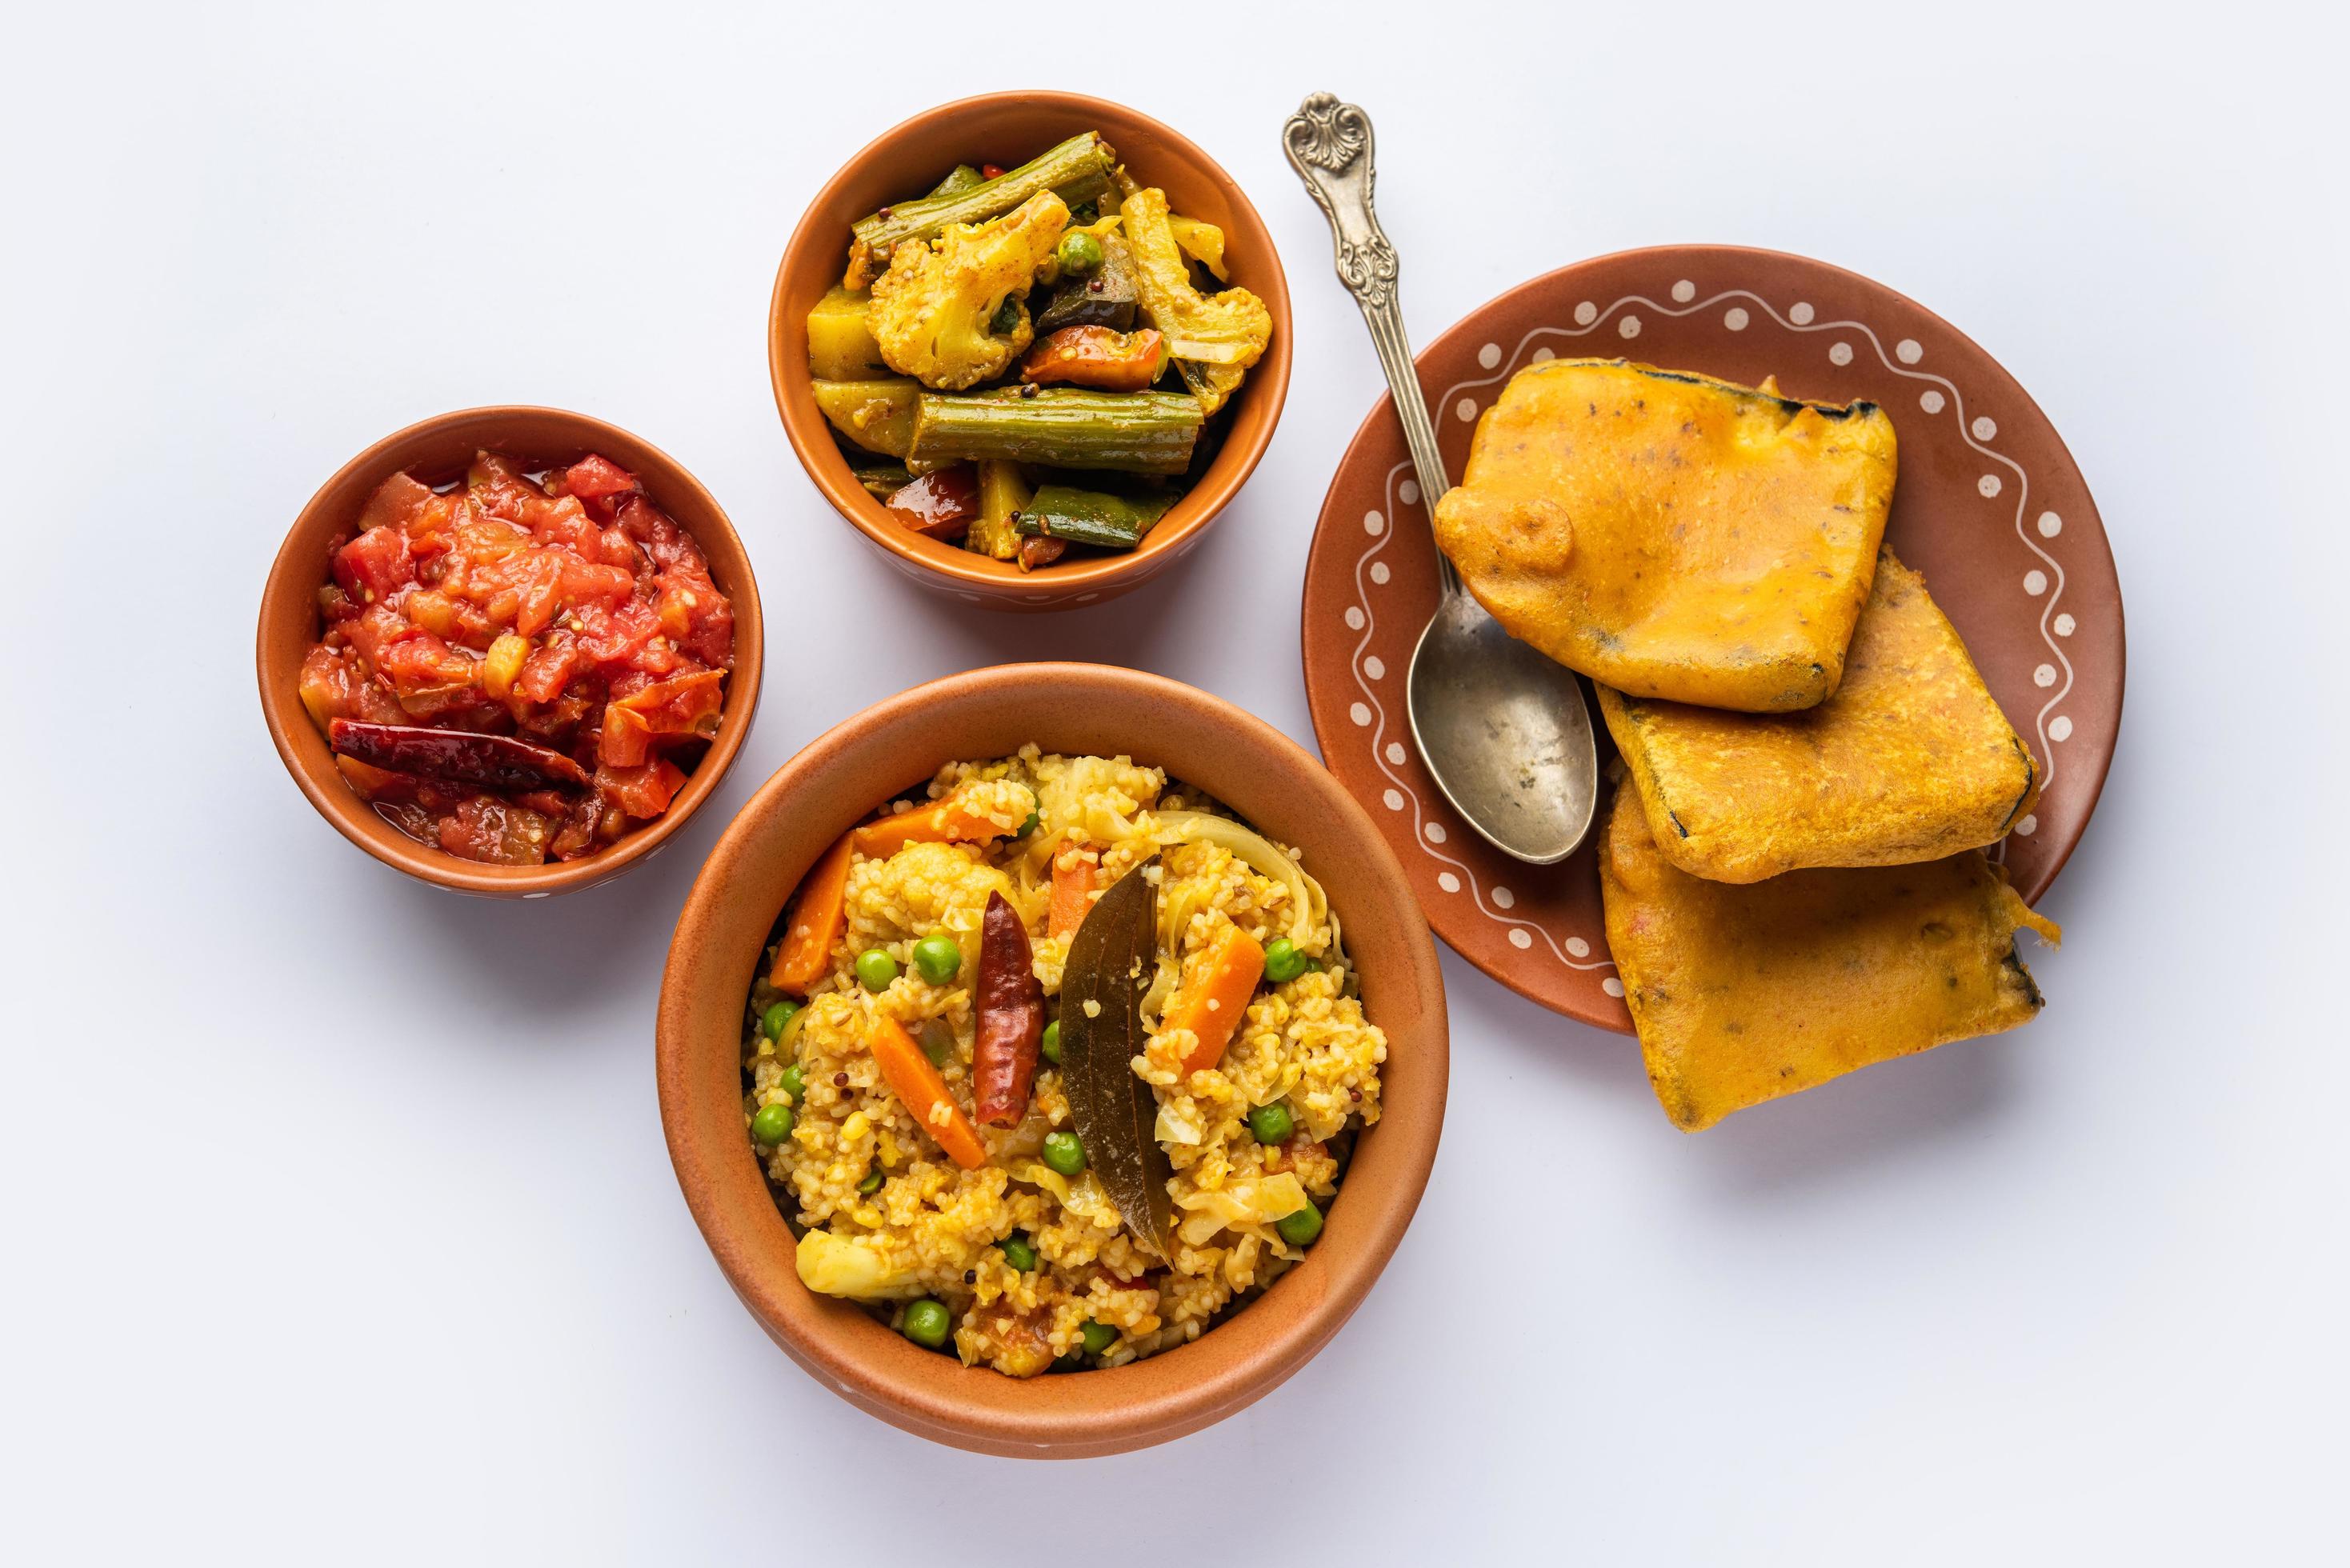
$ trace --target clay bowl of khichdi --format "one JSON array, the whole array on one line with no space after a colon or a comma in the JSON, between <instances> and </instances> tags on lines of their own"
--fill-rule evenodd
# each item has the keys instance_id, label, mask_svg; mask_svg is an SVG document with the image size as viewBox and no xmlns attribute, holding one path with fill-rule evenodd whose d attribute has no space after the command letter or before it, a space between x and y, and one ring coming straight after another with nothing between
<instances>
[{"instance_id":1,"label":"clay bowl of khichdi","mask_svg":"<svg viewBox=\"0 0 2350 1568\"><path fill-rule=\"evenodd\" d=\"M1269 726L1211 695L1143 672L1045 663L983 670L927 684L879 704L816 740L759 790L719 842L689 897L670 953L657 1028L663 1124L685 1198L730 1284L790 1356L851 1403L911 1433L1003 1456L1081 1457L1137 1449L1206 1427L1270 1392L1324 1346L1366 1296L1414 1213L1434 1158L1447 1087L1447 1023L1435 949L1394 857L1366 815L1312 758Z\"/></svg>"}]
</instances>

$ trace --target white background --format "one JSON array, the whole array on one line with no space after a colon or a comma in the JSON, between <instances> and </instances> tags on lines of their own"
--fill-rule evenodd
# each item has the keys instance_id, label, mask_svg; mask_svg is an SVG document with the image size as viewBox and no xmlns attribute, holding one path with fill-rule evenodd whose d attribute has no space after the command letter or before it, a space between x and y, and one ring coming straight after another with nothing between
<instances>
[{"instance_id":1,"label":"white background","mask_svg":"<svg viewBox=\"0 0 2350 1568\"><path fill-rule=\"evenodd\" d=\"M2287 1561L2319 1554L2344 1468L2343 420L2341 30L2315 8L1574 6L1376 8L920 6L10 6L0 52L0 392L7 437L5 1088L0 1096L0 1556L15 1561L1066 1562L1523 1559L1711 1563ZM702 854L755 784L821 729L905 685L983 662L1057 655L1137 664L1222 692L1311 743L1296 661L1296 598L1310 524L1378 372L1276 133L1302 94L1326 85L1371 110L1409 319L1420 341L1505 286L1576 257L1652 242L1733 241L1822 255L1923 300L2002 358L2065 433L2112 532L2131 626L2129 710L2103 809L2045 906L2070 940L2033 961L2051 1006L2029 1030L1884 1066L1685 1137L1653 1104L1631 1043L1538 1012L1448 956L1455 1061L1448 1134L1418 1220L1359 1316L1305 1373L1243 1417L1163 1449L1051 1469L939 1449L858 1414L794 1369L732 1298L681 1204L659 1132L651 1073L651 1003L673 919ZM1013 620L919 597L832 515L795 464L771 406L761 332L775 260L813 190L870 135L945 98L1023 84L1107 91L1185 129L1234 172L1279 238L1297 306L1295 385L1256 480L1189 564L1112 608ZM252 619L267 561L309 492L360 446L428 412L506 400L579 407L665 445L726 504L754 553L771 628L764 711L722 794L661 857L609 887L531 907L461 901L407 882L349 848L302 801L268 747L251 682Z\"/></svg>"}]
</instances>

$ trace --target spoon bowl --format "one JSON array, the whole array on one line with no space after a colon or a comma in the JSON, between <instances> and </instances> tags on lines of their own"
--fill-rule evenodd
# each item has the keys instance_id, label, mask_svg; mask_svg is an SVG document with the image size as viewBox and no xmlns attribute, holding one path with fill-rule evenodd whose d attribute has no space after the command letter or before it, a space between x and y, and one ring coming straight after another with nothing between
<instances>
[{"instance_id":1,"label":"spoon bowl","mask_svg":"<svg viewBox=\"0 0 2350 1568\"><path fill-rule=\"evenodd\" d=\"M1447 800L1495 847L1531 865L1555 865L1571 855L1589 833L1596 803L1596 748L1587 703L1575 674L1510 634L1464 590L1450 589L1416 646L1407 688L1414 742Z\"/></svg>"}]
</instances>

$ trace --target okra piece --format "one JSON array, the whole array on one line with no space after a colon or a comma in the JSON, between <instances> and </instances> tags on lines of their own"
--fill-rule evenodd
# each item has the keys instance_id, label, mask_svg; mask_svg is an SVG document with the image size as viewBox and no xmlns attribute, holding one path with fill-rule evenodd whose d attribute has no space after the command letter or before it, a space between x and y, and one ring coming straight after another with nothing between
<instances>
[{"instance_id":1,"label":"okra piece","mask_svg":"<svg viewBox=\"0 0 2350 1568\"><path fill-rule=\"evenodd\" d=\"M1086 132L1066 140L1030 161L991 181L885 207L852 225L855 245L861 250L865 269L875 275L886 268L891 246L909 240L929 241L952 223L980 223L1008 213L1041 191L1055 190L1070 207L1098 199L1108 190L1108 172L1116 155L1097 132Z\"/></svg>"},{"instance_id":2,"label":"okra piece","mask_svg":"<svg viewBox=\"0 0 2350 1568\"><path fill-rule=\"evenodd\" d=\"M1040 488L1018 516L1019 532L1108 550L1131 550L1174 504L1171 496L1127 497L1049 484Z\"/></svg>"},{"instance_id":3,"label":"okra piece","mask_svg":"<svg viewBox=\"0 0 2350 1568\"><path fill-rule=\"evenodd\" d=\"M976 394L944 395L924 392L918 400L910 457L916 462L944 460L1002 461L1063 468L1171 474L1184 472L1205 415L1199 400L1179 392L1115 394L1061 388L1026 388Z\"/></svg>"}]
</instances>

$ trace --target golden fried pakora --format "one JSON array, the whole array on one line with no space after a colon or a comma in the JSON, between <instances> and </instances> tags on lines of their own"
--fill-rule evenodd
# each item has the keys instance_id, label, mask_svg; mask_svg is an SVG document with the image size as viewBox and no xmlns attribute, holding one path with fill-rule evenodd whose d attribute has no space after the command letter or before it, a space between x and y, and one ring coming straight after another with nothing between
<instances>
[{"instance_id":1,"label":"golden fried pakora","mask_svg":"<svg viewBox=\"0 0 2350 1568\"><path fill-rule=\"evenodd\" d=\"M1997 842L2038 798L2041 771L1985 685L1954 628L1929 597L1923 580L1886 549L1879 557L1867 606L1859 617L1837 691L1814 708L1785 714L1739 713L1631 697L1601 684L1598 701L1661 854L1681 871L1716 881L1748 884L1803 867L1898 866L1936 859Z\"/></svg>"},{"instance_id":2,"label":"golden fried pakora","mask_svg":"<svg viewBox=\"0 0 2350 1568\"><path fill-rule=\"evenodd\" d=\"M2062 936L2056 925L2032 911L1979 850L1915 866L1801 870L1746 887L1709 881L1684 874L1662 856L1633 792L1618 788L1600 857L1605 927L1652 1085L1668 1116L1685 1131L1701 1130L1731 1113L1879 1061L2013 1027L2037 1013L2043 998L2016 952L2015 931L2028 928L2054 945Z\"/></svg>"},{"instance_id":3,"label":"golden fried pakora","mask_svg":"<svg viewBox=\"0 0 2350 1568\"><path fill-rule=\"evenodd\" d=\"M1630 694L1757 713L1811 708L1836 691L1856 619L1866 600L1895 484L1898 450L1891 420L1875 404L1829 405L1624 360L1557 359L1522 369L1480 421L1463 483L1436 505L1435 537L1474 595L1511 633L1570 668Z\"/></svg>"}]
</instances>

